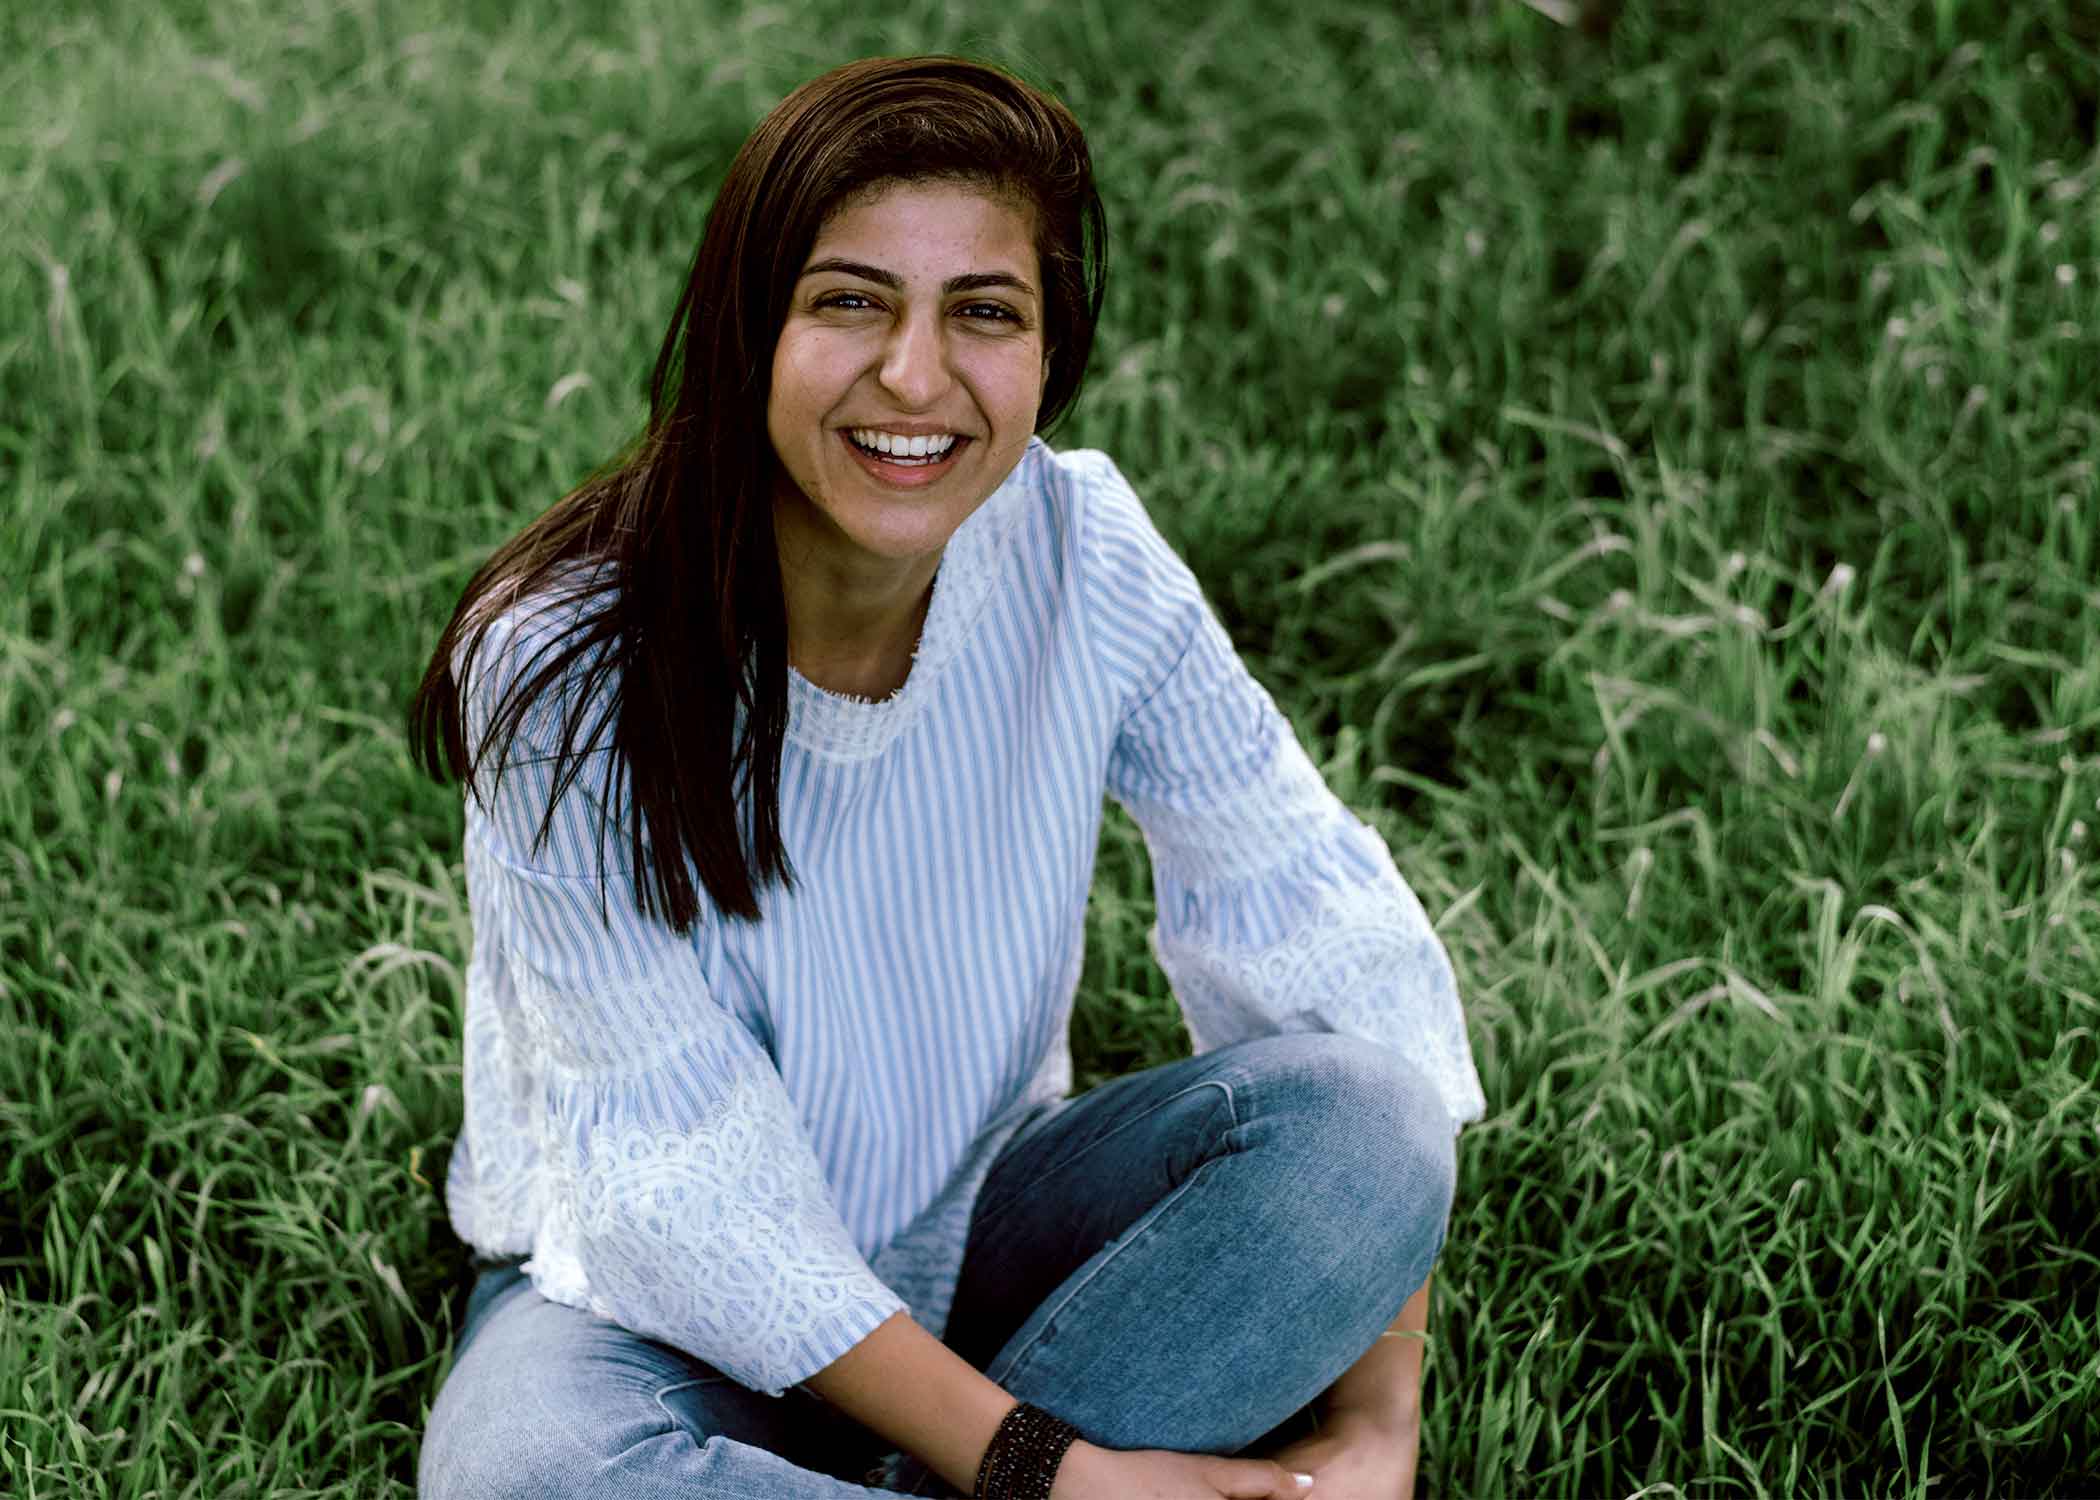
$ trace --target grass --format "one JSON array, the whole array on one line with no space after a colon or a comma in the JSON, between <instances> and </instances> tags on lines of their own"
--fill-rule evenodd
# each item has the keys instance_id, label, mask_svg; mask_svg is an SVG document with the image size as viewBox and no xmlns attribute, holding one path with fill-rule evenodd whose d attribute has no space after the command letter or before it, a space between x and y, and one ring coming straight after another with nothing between
<instances>
[{"instance_id":1,"label":"grass","mask_svg":"<svg viewBox=\"0 0 2100 1500\"><path fill-rule=\"evenodd\" d=\"M1491 1110L1462 1140L1460 1196L1438 1278L1422 1490L1460 1495L1929 1496L2100 1492L2100 965L2100 477L2099 26L2076 0L1634 3L1600 44L1512 3L903 4L876 18L863 6L194 0L12 10L0 33L0 995L0 1487L20 1497L401 1494L458 1322L462 1262L438 1190L458 1115L463 906L456 794L416 779L399 726L406 693L471 566L626 437L714 181L763 108L823 66L871 52L966 49L1055 86L1090 127L1113 222L1113 286L1091 386L1059 441L1115 453L1342 794L1384 830L1455 954ZM1140 844L1119 817L1104 837L1074 1044L1089 1079L1173 1055L1185 1044L1141 940L1151 897Z\"/></svg>"}]
</instances>

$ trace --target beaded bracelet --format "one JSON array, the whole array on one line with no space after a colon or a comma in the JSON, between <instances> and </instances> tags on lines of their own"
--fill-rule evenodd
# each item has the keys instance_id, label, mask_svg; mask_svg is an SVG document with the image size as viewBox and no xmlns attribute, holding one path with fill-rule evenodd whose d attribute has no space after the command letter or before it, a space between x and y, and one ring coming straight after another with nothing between
<instances>
[{"instance_id":1,"label":"beaded bracelet","mask_svg":"<svg viewBox=\"0 0 2100 1500\"><path fill-rule=\"evenodd\" d=\"M1013 1407L1001 1422L983 1456L976 1479L972 1500L1048 1500L1063 1456L1080 1435L1078 1429L1038 1407L1022 1402Z\"/></svg>"}]
</instances>

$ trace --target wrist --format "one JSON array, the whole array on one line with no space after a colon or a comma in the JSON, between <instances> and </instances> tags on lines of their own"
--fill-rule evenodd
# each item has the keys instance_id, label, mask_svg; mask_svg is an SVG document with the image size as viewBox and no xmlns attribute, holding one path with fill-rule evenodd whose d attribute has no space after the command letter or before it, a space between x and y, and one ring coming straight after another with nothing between
<instances>
[{"instance_id":1,"label":"wrist","mask_svg":"<svg viewBox=\"0 0 2100 1500\"><path fill-rule=\"evenodd\" d=\"M1111 1451L1079 1439L1067 1450L1059 1466L1050 1495L1050 1500L1084 1500L1106 1492L1097 1468Z\"/></svg>"},{"instance_id":2,"label":"wrist","mask_svg":"<svg viewBox=\"0 0 2100 1500\"><path fill-rule=\"evenodd\" d=\"M972 1490L974 1500L1048 1500L1071 1448L1081 1440L1077 1428L1043 1409L1026 1402L1015 1402L999 1423L978 1465Z\"/></svg>"}]
</instances>

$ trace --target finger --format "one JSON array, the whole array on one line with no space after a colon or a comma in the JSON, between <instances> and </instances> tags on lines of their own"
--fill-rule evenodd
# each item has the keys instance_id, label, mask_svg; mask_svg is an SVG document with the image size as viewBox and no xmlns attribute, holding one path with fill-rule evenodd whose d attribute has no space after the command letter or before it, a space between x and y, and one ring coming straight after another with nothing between
<instances>
[{"instance_id":1,"label":"finger","mask_svg":"<svg viewBox=\"0 0 2100 1500\"><path fill-rule=\"evenodd\" d=\"M1283 1465L1267 1460L1235 1460L1230 1463L1222 1477L1225 1485L1224 1494L1234 1500L1295 1500L1312 1492L1313 1476L1305 1473L1295 1473Z\"/></svg>"}]
</instances>

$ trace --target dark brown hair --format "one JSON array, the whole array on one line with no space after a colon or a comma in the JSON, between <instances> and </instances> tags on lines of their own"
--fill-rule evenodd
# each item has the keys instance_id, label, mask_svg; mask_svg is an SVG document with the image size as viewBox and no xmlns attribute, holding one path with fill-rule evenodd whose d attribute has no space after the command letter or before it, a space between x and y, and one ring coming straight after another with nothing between
<instances>
[{"instance_id":1,"label":"dark brown hair","mask_svg":"<svg viewBox=\"0 0 2100 1500\"><path fill-rule=\"evenodd\" d=\"M556 807L590 755L606 750L603 808L623 829L639 909L687 932L701 911L693 873L720 912L756 921L761 885L795 886L780 833L778 795L788 708L786 615L771 517L778 459L764 437L773 351L800 270L826 217L859 192L884 183L944 179L981 183L1033 207L1049 363L1035 430L1048 430L1077 397L1105 285L1105 220L1081 127L1060 103L999 69L957 57L936 56L856 61L800 86L762 119L735 157L716 198L651 378L648 423L630 448L502 545L468 582L408 708L411 753L434 779L458 778L488 806L483 766L502 772L522 722L562 703L556 769L535 847L545 843ZM471 746L466 710L489 628L515 601L558 600L564 628L527 662L515 662Z\"/></svg>"}]
</instances>

